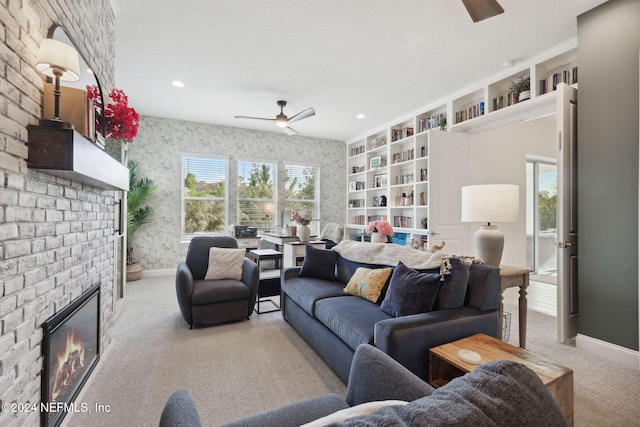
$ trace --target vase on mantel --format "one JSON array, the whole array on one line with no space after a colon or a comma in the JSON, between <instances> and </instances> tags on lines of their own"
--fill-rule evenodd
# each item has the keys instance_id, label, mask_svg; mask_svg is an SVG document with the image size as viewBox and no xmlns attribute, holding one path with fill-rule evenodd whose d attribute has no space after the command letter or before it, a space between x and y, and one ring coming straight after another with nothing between
<instances>
[{"instance_id":1,"label":"vase on mantel","mask_svg":"<svg viewBox=\"0 0 640 427\"><path fill-rule=\"evenodd\" d=\"M309 241L310 237L310 228L306 225L300 225L297 229L297 235L300 241L304 242Z\"/></svg>"},{"instance_id":2,"label":"vase on mantel","mask_svg":"<svg viewBox=\"0 0 640 427\"><path fill-rule=\"evenodd\" d=\"M387 236L378 232L372 232L371 235L371 243L387 243Z\"/></svg>"}]
</instances>

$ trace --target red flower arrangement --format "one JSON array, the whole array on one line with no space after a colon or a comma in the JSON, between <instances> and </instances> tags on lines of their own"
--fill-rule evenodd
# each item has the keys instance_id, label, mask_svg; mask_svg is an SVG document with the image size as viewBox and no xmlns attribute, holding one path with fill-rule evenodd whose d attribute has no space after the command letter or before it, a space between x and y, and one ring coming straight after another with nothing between
<instances>
[{"instance_id":1,"label":"red flower arrangement","mask_svg":"<svg viewBox=\"0 0 640 427\"><path fill-rule=\"evenodd\" d=\"M108 96L113 102L108 104L103 108L101 101L100 92L97 86L87 86L87 98L94 102L97 117L96 124L96 129L106 137L111 137L128 143L132 142L138 132L139 122L139 116L135 109L128 106L128 98L123 90L113 88ZM105 129L102 129L102 121L100 117L104 118L104 123Z\"/></svg>"},{"instance_id":2,"label":"red flower arrangement","mask_svg":"<svg viewBox=\"0 0 640 427\"><path fill-rule=\"evenodd\" d=\"M373 232L377 232L383 235L390 236L393 234L393 229L391 225L386 221L371 221L368 225L365 232L369 234Z\"/></svg>"}]
</instances>

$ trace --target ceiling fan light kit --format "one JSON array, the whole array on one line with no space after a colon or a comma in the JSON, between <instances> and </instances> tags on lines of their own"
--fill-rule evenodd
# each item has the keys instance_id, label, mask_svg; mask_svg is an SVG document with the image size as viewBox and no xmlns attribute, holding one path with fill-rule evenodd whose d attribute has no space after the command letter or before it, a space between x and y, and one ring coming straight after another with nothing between
<instances>
[{"instance_id":1,"label":"ceiling fan light kit","mask_svg":"<svg viewBox=\"0 0 640 427\"><path fill-rule=\"evenodd\" d=\"M467 10L473 21L475 23L479 22L497 15L501 14L505 11L496 0L461 0Z\"/></svg>"},{"instance_id":2,"label":"ceiling fan light kit","mask_svg":"<svg viewBox=\"0 0 640 427\"><path fill-rule=\"evenodd\" d=\"M315 115L315 110L312 108L308 108L298 113L290 118L285 115L283 111L284 108L287 104L287 102L283 100L278 100L277 104L280 108L280 113L274 118L268 118L245 116L235 116L236 119L248 119L259 120L274 121L276 125L284 130L287 134L292 135L298 135L298 132L291 128L289 124Z\"/></svg>"}]
</instances>

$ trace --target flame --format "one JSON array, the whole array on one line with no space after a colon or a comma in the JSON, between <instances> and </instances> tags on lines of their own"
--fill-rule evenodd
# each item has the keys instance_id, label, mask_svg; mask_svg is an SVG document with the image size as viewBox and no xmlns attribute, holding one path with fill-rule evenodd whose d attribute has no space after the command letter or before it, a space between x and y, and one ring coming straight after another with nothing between
<instances>
[{"instance_id":1,"label":"flame","mask_svg":"<svg viewBox=\"0 0 640 427\"><path fill-rule=\"evenodd\" d=\"M66 338L66 344L57 354L58 366L56 372L55 380L52 395L53 401L65 386L73 384L73 381L69 381L72 376L82 367L84 367L84 348L74 329L71 329Z\"/></svg>"}]
</instances>

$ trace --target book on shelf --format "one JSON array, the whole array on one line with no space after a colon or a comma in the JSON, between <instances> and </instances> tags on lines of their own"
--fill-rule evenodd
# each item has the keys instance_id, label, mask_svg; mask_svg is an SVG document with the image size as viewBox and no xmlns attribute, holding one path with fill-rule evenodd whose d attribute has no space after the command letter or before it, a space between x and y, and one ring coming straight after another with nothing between
<instances>
[{"instance_id":1,"label":"book on shelf","mask_svg":"<svg viewBox=\"0 0 640 427\"><path fill-rule=\"evenodd\" d=\"M357 215L353 217L352 218L352 223L358 225L365 225L365 216L363 215Z\"/></svg>"},{"instance_id":2,"label":"book on shelf","mask_svg":"<svg viewBox=\"0 0 640 427\"><path fill-rule=\"evenodd\" d=\"M438 113L440 114L435 114L431 116L426 117L422 117L418 119L418 134L427 130L439 127L440 123L446 120L446 113Z\"/></svg>"},{"instance_id":3,"label":"book on shelf","mask_svg":"<svg viewBox=\"0 0 640 427\"><path fill-rule=\"evenodd\" d=\"M460 123L470 119L475 118L481 116L485 114L485 104L483 100L477 103L456 112L456 118L455 116L456 123Z\"/></svg>"},{"instance_id":4,"label":"book on shelf","mask_svg":"<svg viewBox=\"0 0 640 427\"><path fill-rule=\"evenodd\" d=\"M424 168L420 169L420 179L423 183L424 182L428 181L428 169Z\"/></svg>"},{"instance_id":5,"label":"book on shelf","mask_svg":"<svg viewBox=\"0 0 640 427\"><path fill-rule=\"evenodd\" d=\"M413 217L403 216L394 216L393 219L394 227L407 228L412 228L413 221Z\"/></svg>"},{"instance_id":6,"label":"book on shelf","mask_svg":"<svg viewBox=\"0 0 640 427\"><path fill-rule=\"evenodd\" d=\"M369 222L376 221L388 221L387 216L388 215L371 215L367 217L367 225Z\"/></svg>"},{"instance_id":7,"label":"book on shelf","mask_svg":"<svg viewBox=\"0 0 640 427\"><path fill-rule=\"evenodd\" d=\"M424 192L420 192L419 195L419 203L421 206L425 206L426 204L426 193Z\"/></svg>"},{"instance_id":8,"label":"book on shelf","mask_svg":"<svg viewBox=\"0 0 640 427\"><path fill-rule=\"evenodd\" d=\"M350 153L351 156L355 156L361 154L365 152L365 146L363 145L360 146L351 148Z\"/></svg>"},{"instance_id":9,"label":"book on shelf","mask_svg":"<svg viewBox=\"0 0 640 427\"><path fill-rule=\"evenodd\" d=\"M560 83L565 83L570 85L578 83L578 67L574 65L574 67L550 74L547 78L539 80L539 84L538 91L540 95L550 92L555 91Z\"/></svg>"}]
</instances>

